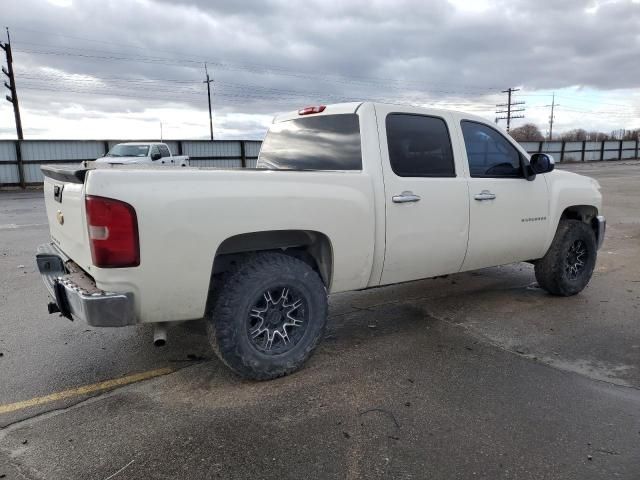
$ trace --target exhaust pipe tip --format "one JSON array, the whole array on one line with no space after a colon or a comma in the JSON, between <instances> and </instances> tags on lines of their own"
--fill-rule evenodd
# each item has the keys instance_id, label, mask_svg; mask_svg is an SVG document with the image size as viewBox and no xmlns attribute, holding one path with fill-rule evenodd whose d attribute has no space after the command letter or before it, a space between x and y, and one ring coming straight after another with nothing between
<instances>
[{"instance_id":1,"label":"exhaust pipe tip","mask_svg":"<svg viewBox=\"0 0 640 480\"><path fill-rule=\"evenodd\" d=\"M154 346L159 347L165 346L167 342L167 330L165 324L155 324L154 327L153 338L153 342Z\"/></svg>"}]
</instances>

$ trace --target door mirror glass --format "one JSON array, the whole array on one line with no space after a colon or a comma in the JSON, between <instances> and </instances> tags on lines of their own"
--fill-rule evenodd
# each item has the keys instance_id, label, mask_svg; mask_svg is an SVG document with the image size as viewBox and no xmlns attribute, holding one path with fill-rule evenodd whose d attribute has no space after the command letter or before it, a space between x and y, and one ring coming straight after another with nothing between
<instances>
[{"instance_id":1,"label":"door mirror glass","mask_svg":"<svg viewBox=\"0 0 640 480\"><path fill-rule=\"evenodd\" d=\"M555 163L552 156L544 153L535 153L531 155L530 161L530 165L531 169L534 174L542 174L550 172L554 170Z\"/></svg>"},{"instance_id":2,"label":"door mirror glass","mask_svg":"<svg viewBox=\"0 0 640 480\"><path fill-rule=\"evenodd\" d=\"M155 152L151 154L151 160L154 161L159 160L161 158L161 154L159 152Z\"/></svg>"}]
</instances>

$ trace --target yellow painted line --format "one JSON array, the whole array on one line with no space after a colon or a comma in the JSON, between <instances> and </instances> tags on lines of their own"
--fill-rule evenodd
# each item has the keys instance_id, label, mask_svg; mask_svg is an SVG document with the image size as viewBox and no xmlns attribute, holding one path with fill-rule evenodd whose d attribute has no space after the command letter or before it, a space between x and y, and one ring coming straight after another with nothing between
<instances>
[{"instance_id":1,"label":"yellow painted line","mask_svg":"<svg viewBox=\"0 0 640 480\"><path fill-rule=\"evenodd\" d=\"M27 400L9 404L0 405L0 414L4 414L57 401L85 395L123 386L145 380L175 372L175 368L167 367L129 375L118 378L83 386L78 387Z\"/></svg>"}]
</instances>

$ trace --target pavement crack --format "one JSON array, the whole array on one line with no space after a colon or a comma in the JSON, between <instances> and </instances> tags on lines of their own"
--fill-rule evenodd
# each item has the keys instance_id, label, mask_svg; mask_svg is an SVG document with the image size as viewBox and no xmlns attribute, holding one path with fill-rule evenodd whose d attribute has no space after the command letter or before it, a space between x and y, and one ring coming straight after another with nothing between
<instances>
[{"instance_id":1,"label":"pavement crack","mask_svg":"<svg viewBox=\"0 0 640 480\"><path fill-rule=\"evenodd\" d=\"M9 432L19 428L24 424L26 425L42 419L54 416L82 405L103 396L106 397L110 394L114 393L117 389L96 394L80 400L69 405L62 407L50 409L42 412L39 412L31 416L11 422L0 427L0 439L3 439Z\"/></svg>"}]
</instances>

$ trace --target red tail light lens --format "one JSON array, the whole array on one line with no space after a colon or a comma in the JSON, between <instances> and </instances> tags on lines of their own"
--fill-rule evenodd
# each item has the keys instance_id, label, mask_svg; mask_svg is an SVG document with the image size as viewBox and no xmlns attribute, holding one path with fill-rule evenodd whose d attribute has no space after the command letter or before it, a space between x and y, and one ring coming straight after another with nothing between
<instances>
[{"instance_id":1,"label":"red tail light lens","mask_svg":"<svg viewBox=\"0 0 640 480\"><path fill-rule=\"evenodd\" d=\"M101 268L111 268L134 267L140 265L140 256L137 217L134 208L128 203L108 198L93 196L87 196L85 201L90 245L94 265Z\"/></svg>"},{"instance_id":2,"label":"red tail light lens","mask_svg":"<svg viewBox=\"0 0 640 480\"><path fill-rule=\"evenodd\" d=\"M324 104L319 106L312 106L301 109L298 112L299 115L307 115L312 114L319 113L323 112L326 108Z\"/></svg>"}]
</instances>

